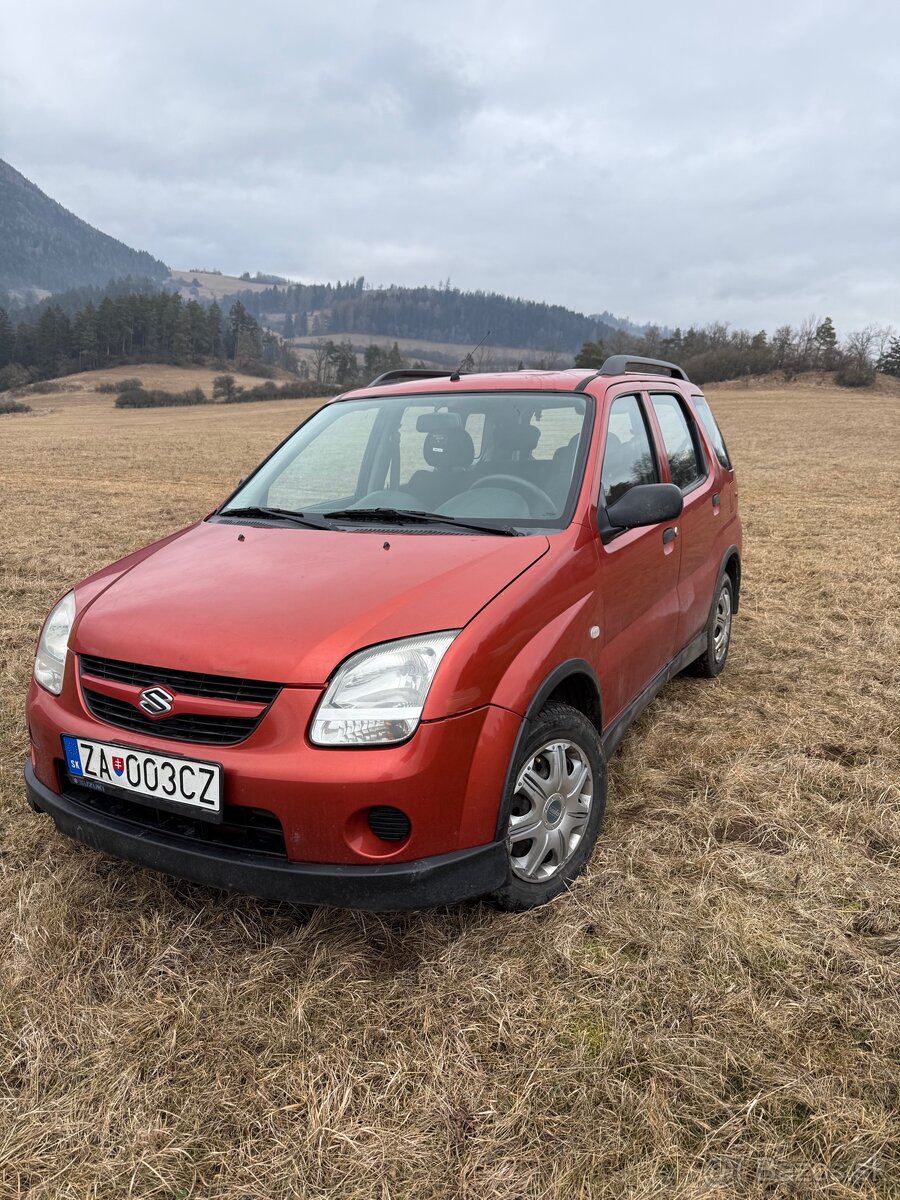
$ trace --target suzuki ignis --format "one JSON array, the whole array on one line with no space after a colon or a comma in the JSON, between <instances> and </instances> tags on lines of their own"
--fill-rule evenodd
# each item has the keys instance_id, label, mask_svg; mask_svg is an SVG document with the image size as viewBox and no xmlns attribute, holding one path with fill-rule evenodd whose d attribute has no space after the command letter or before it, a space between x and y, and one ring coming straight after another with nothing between
<instances>
[{"instance_id":1,"label":"suzuki ignis","mask_svg":"<svg viewBox=\"0 0 900 1200\"><path fill-rule=\"evenodd\" d=\"M588 861L602 822L607 788L606 763L631 721L675 674L688 667L714 678L726 664L741 582L741 537L734 472L724 441L702 392L673 364L618 356L598 370L491 374L395 371L330 402L299 426L212 515L84 579L57 602L40 633L27 708L31 753L25 771L28 800L63 832L98 850L182 878L272 899L383 910L442 904L485 895L511 911L544 903L571 885Z\"/></svg>"}]
</instances>

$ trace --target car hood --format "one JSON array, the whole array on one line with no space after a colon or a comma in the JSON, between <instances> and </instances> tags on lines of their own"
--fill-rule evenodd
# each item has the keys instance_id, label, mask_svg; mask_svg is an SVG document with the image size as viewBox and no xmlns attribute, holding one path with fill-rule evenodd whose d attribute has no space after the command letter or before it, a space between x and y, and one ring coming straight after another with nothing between
<instances>
[{"instance_id":1,"label":"car hood","mask_svg":"<svg viewBox=\"0 0 900 1200\"><path fill-rule=\"evenodd\" d=\"M91 599L78 616L69 645L78 653L173 669L258 679L304 686L322 685L345 656L367 645L426 632L463 627L486 604L549 549L546 536L505 537L430 533L348 532L203 522L135 558L124 572Z\"/></svg>"}]
</instances>

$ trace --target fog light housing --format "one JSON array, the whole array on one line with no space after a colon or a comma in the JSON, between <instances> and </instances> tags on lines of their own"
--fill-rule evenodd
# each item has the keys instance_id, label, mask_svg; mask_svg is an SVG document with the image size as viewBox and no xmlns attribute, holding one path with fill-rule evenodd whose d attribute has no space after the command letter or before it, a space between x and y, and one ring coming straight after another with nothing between
<instances>
[{"instance_id":1,"label":"fog light housing","mask_svg":"<svg viewBox=\"0 0 900 1200\"><path fill-rule=\"evenodd\" d=\"M411 823L408 815L398 808L390 806L374 806L368 810L367 819L370 830L383 841L396 842L407 840L411 832Z\"/></svg>"}]
</instances>

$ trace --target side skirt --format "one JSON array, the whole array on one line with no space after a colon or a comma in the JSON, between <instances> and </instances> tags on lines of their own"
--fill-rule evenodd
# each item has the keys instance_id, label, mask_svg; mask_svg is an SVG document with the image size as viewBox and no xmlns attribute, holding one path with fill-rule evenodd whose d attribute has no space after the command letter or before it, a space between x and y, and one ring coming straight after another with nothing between
<instances>
[{"instance_id":1,"label":"side skirt","mask_svg":"<svg viewBox=\"0 0 900 1200\"><path fill-rule=\"evenodd\" d=\"M650 683L610 725L602 735L601 740L604 757L608 760L618 747L632 722L638 717L668 682L702 654L706 646L707 636L705 630L699 634L665 667L658 673Z\"/></svg>"}]
</instances>

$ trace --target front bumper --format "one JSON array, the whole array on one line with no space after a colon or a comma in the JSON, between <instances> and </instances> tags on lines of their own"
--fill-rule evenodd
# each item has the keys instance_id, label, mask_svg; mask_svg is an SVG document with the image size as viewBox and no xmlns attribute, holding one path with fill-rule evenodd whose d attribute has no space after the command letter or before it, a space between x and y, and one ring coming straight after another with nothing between
<instances>
[{"instance_id":1,"label":"front bumper","mask_svg":"<svg viewBox=\"0 0 900 1200\"><path fill-rule=\"evenodd\" d=\"M217 762L224 768L225 804L241 810L262 810L278 819L284 836L284 848L289 863L373 867L391 864L412 864L484 845L494 840L506 773L522 723L520 716L494 705L423 723L408 742L380 748L317 748L305 736L321 693L318 689L284 687L255 731L239 744L213 746L135 734L98 720L86 708L80 694L73 655L69 655L62 694L55 697L32 682L26 707L35 779L57 795L66 790L62 734L153 752L189 756ZM369 829L368 812L375 806L399 807L408 817L412 829L405 841L382 841Z\"/></svg>"},{"instance_id":2,"label":"front bumper","mask_svg":"<svg viewBox=\"0 0 900 1200\"><path fill-rule=\"evenodd\" d=\"M25 767L26 794L33 809L49 814L60 831L92 848L166 874L224 890L240 892L271 900L379 911L411 909L448 904L478 897L503 885L509 872L504 843L496 842L407 862L355 865L264 860L239 850L201 845L92 810L63 791L60 795L37 780L30 762Z\"/></svg>"}]
</instances>

